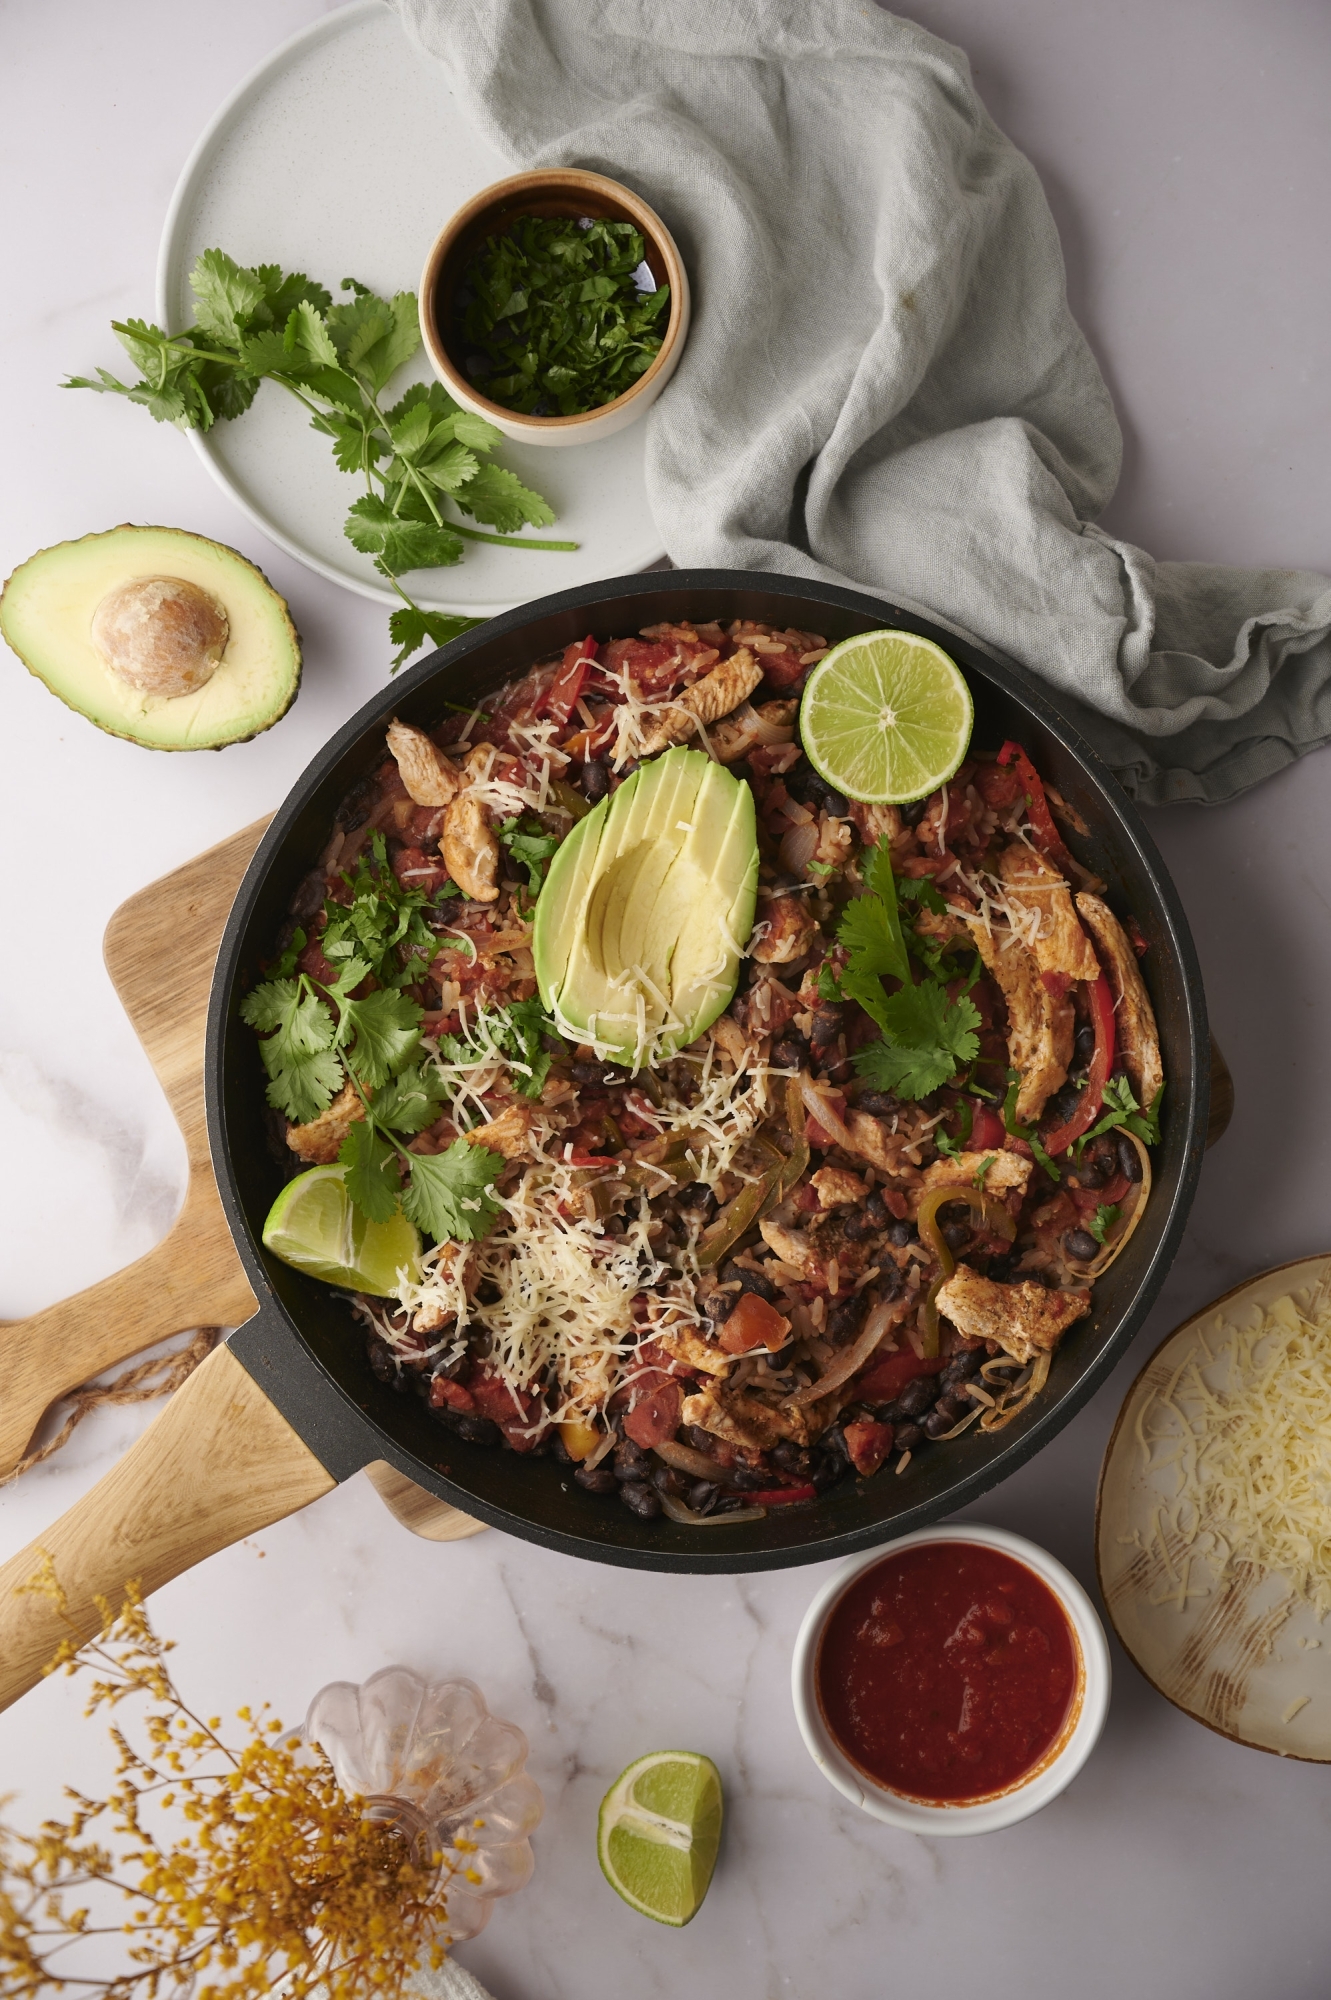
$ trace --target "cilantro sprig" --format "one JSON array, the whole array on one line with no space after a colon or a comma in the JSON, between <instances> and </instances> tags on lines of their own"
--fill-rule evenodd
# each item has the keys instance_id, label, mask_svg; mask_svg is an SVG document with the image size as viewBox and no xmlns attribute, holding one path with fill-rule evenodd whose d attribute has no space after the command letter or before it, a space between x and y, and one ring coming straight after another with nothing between
<instances>
[{"instance_id":1,"label":"cilantro sprig","mask_svg":"<svg viewBox=\"0 0 1331 2000\"><path fill-rule=\"evenodd\" d=\"M527 869L529 892L534 900L539 897L543 884L542 863L549 860L560 844L559 836L546 833L539 821L529 816L519 816L504 821L498 831L498 839L516 862Z\"/></svg>"},{"instance_id":2,"label":"cilantro sprig","mask_svg":"<svg viewBox=\"0 0 1331 2000\"><path fill-rule=\"evenodd\" d=\"M498 428L458 405L438 383L414 386L387 408L383 391L421 346L415 294L404 291L383 300L353 278L341 281L348 298L336 304L323 285L271 263L246 269L218 249L200 255L190 275L196 323L174 336L139 318L111 325L140 374L128 385L100 366L93 377L70 376L63 385L123 396L147 409L156 421L200 432L244 414L265 380L276 382L308 411L312 428L329 438L338 467L363 479L366 493L349 510L343 532L391 584L403 603L390 619L394 669L429 640L440 646L484 621L423 609L399 580L407 571L455 565L469 540L537 550L574 550L578 544L517 538L519 527L550 525L555 517L547 502L489 456L502 441ZM458 513L485 527L464 525Z\"/></svg>"},{"instance_id":3,"label":"cilantro sprig","mask_svg":"<svg viewBox=\"0 0 1331 2000\"><path fill-rule=\"evenodd\" d=\"M1094 1216L1087 1224L1087 1228L1096 1241L1104 1245L1108 1231L1118 1221L1121 1211L1118 1204L1099 1204Z\"/></svg>"},{"instance_id":4,"label":"cilantro sprig","mask_svg":"<svg viewBox=\"0 0 1331 2000\"><path fill-rule=\"evenodd\" d=\"M1016 1117L1016 1106L1021 1086L1021 1076L1015 1068L1009 1068L1005 1071L1007 1086L1001 1112L1004 1126L1008 1133L1024 1141L1029 1147L1036 1162L1055 1182L1061 1182L1061 1172L1039 1142L1034 1125L1021 1124Z\"/></svg>"},{"instance_id":5,"label":"cilantro sprig","mask_svg":"<svg viewBox=\"0 0 1331 2000\"><path fill-rule=\"evenodd\" d=\"M1079 1158L1091 1140L1111 1130L1121 1128L1133 1133L1148 1146L1158 1145L1160 1137L1159 1121L1164 1085L1158 1090L1150 1106L1143 1110L1137 1101L1128 1078L1121 1074L1108 1080L1103 1092L1104 1115L1077 1142L1075 1150Z\"/></svg>"},{"instance_id":6,"label":"cilantro sprig","mask_svg":"<svg viewBox=\"0 0 1331 2000\"><path fill-rule=\"evenodd\" d=\"M535 997L501 1008L486 1009L475 1017L471 1036L442 1035L438 1043L439 1055L447 1062L470 1067L497 1054L508 1062L511 1081L520 1094L532 1099L540 1098L553 1058L545 1045L547 1038L558 1039L557 1027Z\"/></svg>"},{"instance_id":7,"label":"cilantro sprig","mask_svg":"<svg viewBox=\"0 0 1331 2000\"><path fill-rule=\"evenodd\" d=\"M879 1026L881 1038L858 1051L853 1059L856 1071L874 1086L917 1101L948 1082L978 1054L980 1014L965 992L951 1000L935 961L918 984L914 980L910 957L922 955L913 927L903 926L890 854L881 843L866 852L861 868L866 892L847 906L838 928L838 940L847 953L847 964L833 979L837 997L856 1001ZM881 983L886 976L897 979L899 988L888 996Z\"/></svg>"}]
</instances>

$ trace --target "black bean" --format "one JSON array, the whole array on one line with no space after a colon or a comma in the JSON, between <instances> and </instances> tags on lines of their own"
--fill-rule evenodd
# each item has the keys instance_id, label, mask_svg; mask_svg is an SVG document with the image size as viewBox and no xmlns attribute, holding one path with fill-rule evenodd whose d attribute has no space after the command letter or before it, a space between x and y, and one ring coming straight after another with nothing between
<instances>
[{"instance_id":1,"label":"black bean","mask_svg":"<svg viewBox=\"0 0 1331 2000\"><path fill-rule=\"evenodd\" d=\"M609 775L605 764L601 760L593 758L584 762L581 775L581 787L583 794L591 804L595 804L605 796L609 782Z\"/></svg>"},{"instance_id":2,"label":"black bean","mask_svg":"<svg viewBox=\"0 0 1331 2000\"><path fill-rule=\"evenodd\" d=\"M664 1464L658 1464L651 1473L650 1482L658 1493L667 1494L676 1499L683 1499L687 1489L685 1480L677 1470Z\"/></svg>"},{"instance_id":3,"label":"black bean","mask_svg":"<svg viewBox=\"0 0 1331 2000\"><path fill-rule=\"evenodd\" d=\"M772 1058L775 1065L782 1068L801 1069L807 1060L808 1048L802 1037L791 1034L782 1037L773 1047Z\"/></svg>"},{"instance_id":4,"label":"black bean","mask_svg":"<svg viewBox=\"0 0 1331 2000\"><path fill-rule=\"evenodd\" d=\"M1142 1180L1142 1170L1141 1159L1131 1138L1126 1134L1120 1133L1117 1140L1117 1149L1119 1166L1125 1177L1134 1184Z\"/></svg>"},{"instance_id":5,"label":"black bean","mask_svg":"<svg viewBox=\"0 0 1331 2000\"><path fill-rule=\"evenodd\" d=\"M399 1370L394 1357L387 1344L375 1337L367 1342L369 1364L374 1375L382 1382L396 1385L399 1375Z\"/></svg>"},{"instance_id":6,"label":"black bean","mask_svg":"<svg viewBox=\"0 0 1331 2000\"><path fill-rule=\"evenodd\" d=\"M959 1349L950 1359L945 1374L953 1375L955 1379L969 1379L978 1373L984 1363L985 1355L983 1349Z\"/></svg>"},{"instance_id":7,"label":"black bean","mask_svg":"<svg viewBox=\"0 0 1331 2000\"><path fill-rule=\"evenodd\" d=\"M678 1198L681 1207L700 1215L704 1222L710 1219L717 1209L717 1199L712 1189L702 1182L694 1182L682 1190Z\"/></svg>"},{"instance_id":8,"label":"black bean","mask_svg":"<svg viewBox=\"0 0 1331 2000\"><path fill-rule=\"evenodd\" d=\"M857 1242L874 1233L875 1226L871 1218L864 1210L860 1209L853 1212L847 1217L843 1225L844 1234L848 1241Z\"/></svg>"},{"instance_id":9,"label":"black bean","mask_svg":"<svg viewBox=\"0 0 1331 2000\"><path fill-rule=\"evenodd\" d=\"M919 1416L933 1404L937 1389L936 1379L931 1376L917 1376L905 1385L897 1399L899 1408L909 1417L914 1418Z\"/></svg>"},{"instance_id":10,"label":"black bean","mask_svg":"<svg viewBox=\"0 0 1331 2000\"><path fill-rule=\"evenodd\" d=\"M1076 1066L1080 1068L1088 1065L1094 1052L1095 1040L1095 1030L1092 1024L1086 1023L1077 1028L1074 1040L1074 1058Z\"/></svg>"},{"instance_id":11,"label":"black bean","mask_svg":"<svg viewBox=\"0 0 1331 2000\"><path fill-rule=\"evenodd\" d=\"M772 1450L770 1454L773 1464L781 1470L807 1477L812 1467L813 1461L811 1453L790 1440L782 1440Z\"/></svg>"},{"instance_id":12,"label":"black bean","mask_svg":"<svg viewBox=\"0 0 1331 2000\"><path fill-rule=\"evenodd\" d=\"M597 1085L602 1081L603 1065L598 1062L590 1060L575 1060L571 1065L572 1080L581 1085Z\"/></svg>"},{"instance_id":13,"label":"black bean","mask_svg":"<svg viewBox=\"0 0 1331 2000\"><path fill-rule=\"evenodd\" d=\"M924 1428L913 1422L908 1422L896 1428L894 1438L894 1448L901 1451L913 1450L925 1436Z\"/></svg>"},{"instance_id":14,"label":"black bean","mask_svg":"<svg viewBox=\"0 0 1331 2000\"><path fill-rule=\"evenodd\" d=\"M500 1442L501 1435L498 1426L491 1420L482 1416L456 1412L451 1426L464 1441L480 1446L494 1446Z\"/></svg>"},{"instance_id":15,"label":"black bean","mask_svg":"<svg viewBox=\"0 0 1331 2000\"><path fill-rule=\"evenodd\" d=\"M1094 1189L1104 1185L1112 1170L1103 1158L1096 1154L1088 1154L1078 1165L1076 1171L1078 1180L1083 1187Z\"/></svg>"},{"instance_id":16,"label":"black bean","mask_svg":"<svg viewBox=\"0 0 1331 2000\"><path fill-rule=\"evenodd\" d=\"M1100 1246L1092 1235L1085 1229L1077 1229L1067 1232L1063 1240L1067 1254L1078 1261L1085 1262L1092 1260L1098 1253Z\"/></svg>"},{"instance_id":17,"label":"black bean","mask_svg":"<svg viewBox=\"0 0 1331 2000\"><path fill-rule=\"evenodd\" d=\"M811 1042L815 1049L824 1050L837 1040L842 1028L842 1009L837 1006L820 1006L814 1014L811 1032Z\"/></svg>"},{"instance_id":18,"label":"black bean","mask_svg":"<svg viewBox=\"0 0 1331 2000\"><path fill-rule=\"evenodd\" d=\"M697 1425L683 1425L679 1433L681 1441L710 1456L716 1441L712 1434Z\"/></svg>"},{"instance_id":19,"label":"black bean","mask_svg":"<svg viewBox=\"0 0 1331 2000\"><path fill-rule=\"evenodd\" d=\"M904 1247L918 1238L918 1231L914 1224L906 1220L894 1219L887 1227L885 1232L888 1242L897 1247Z\"/></svg>"},{"instance_id":20,"label":"black bean","mask_svg":"<svg viewBox=\"0 0 1331 2000\"><path fill-rule=\"evenodd\" d=\"M1010 1252L989 1258L985 1275L994 1282L1002 1284L1013 1282L1017 1275L1016 1262Z\"/></svg>"},{"instance_id":21,"label":"black bean","mask_svg":"<svg viewBox=\"0 0 1331 2000\"><path fill-rule=\"evenodd\" d=\"M651 1462L643 1451L629 1439L623 1437L612 1452L615 1477L621 1481L644 1482L650 1473Z\"/></svg>"},{"instance_id":22,"label":"black bean","mask_svg":"<svg viewBox=\"0 0 1331 2000\"><path fill-rule=\"evenodd\" d=\"M1076 1110L1082 1094L1077 1086L1068 1084L1055 1093L1047 1102L1045 1108L1045 1116L1059 1126L1067 1122Z\"/></svg>"},{"instance_id":23,"label":"black bean","mask_svg":"<svg viewBox=\"0 0 1331 2000\"><path fill-rule=\"evenodd\" d=\"M580 1465L574 1473L574 1480L587 1491L602 1495L614 1492L618 1484L613 1471L609 1464L603 1461L592 1467Z\"/></svg>"},{"instance_id":24,"label":"black bean","mask_svg":"<svg viewBox=\"0 0 1331 2000\"><path fill-rule=\"evenodd\" d=\"M970 1398L949 1393L940 1397L935 1407L934 1415L941 1415L949 1420L947 1427L951 1426L970 1413L973 1406ZM930 1419L926 1419L925 1426L927 1430Z\"/></svg>"},{"instance_id":25,"label":"black bean","mask_svg":"<svg viewBox=\"0 0 1331 2000\"><path fill-rule=\"evenodd\" d=\"M351 790L335 814L334 824L344 832L353 831L363 824L370 812L370 802L375 790L375 781L370 775L359 781Z\"/></svg>"},{"instance_id":26,"label":"black bean","mask_svg":"<svg viewBox=\"0 0 1331 2000\"><path fill-rule=\"evenodd\" d=\"M856 1108L875 1116L890 1116L901 1109L899 1100L889 1092L876 1090L862 1091L856 1101Z\"/></svg>"},{"instance_id":27,"label":"black bean","mask_svg":"<svg viewBox=\"0 0 1331 2000\"><path fill-rule=\"evenodd\" d=\"M708 1513L714 1507L719 1496L719 1488L717 1484L698 1479L689 1489L686 1504L696 1513Z\"/></svg>"},{"instance_id":28,"label":"black bean","mask_svg":"<svg viewBox=\"0 0 1331 2000\"><path fill-rule=\"evenodd\" d=\"M823 1433L821 1444L823 1451L831 1454L844 1463L849 1461L849 1451L840 1423Z\"/></svg>"},{"instance_id":29,"label":"black bean","mask_svg":"<svg viewBox=\"0 0 1331 2000\"><path fill-rule=\"evenodd\" d=\"M956 1420L948 1412L941 1408L935 1408L922 1419L922 1428L925 1435L931 1439L935 1439L952 1429Z\"/></svg>"},{"instance_id":30,"label":"black bean","mask_svg":"<svg viewBox=\"0 0 1331 2000\"><path fill-rule=\"evenodd\" d=\"M876 1229L882 1229L888 1226L892 1218L880 1192L876 1188L869 1193L864 1206L864 1213Z\"/></svg>"},{"instance_id":31,"label":"black bean","mask_svg":"<svg viewBox=\"0 0 1331 2000\"><path fill-rule=\"evenodd\" d=\"M824 811L833 817L844 818L848 813L847 799L807 764L802 761L785 779L787 791L805 805L815 810Z\"/></svg>"},{"instance_id":32,"label":"black bean","mask_svg":"<svg viewBox=\"0 0 1331 2000\"><path fill-rule=\"evenodd\" d=\"M660 1498L650 1486L636 1482L626 1482L619 1487L619 1497L628 1508L641 1518L648 1519L657 1517L662 1511Z\"/></svg>"},{"instance_id":33,"label":"black bean","mask_svg":"<svg viewBox=\"0 0 1331 2000\"><path fill-rule=\"evenodd\" d=\"M866 1302L861 1294L835 1307L827 1316L826 1325L827 1336L835 1343L841 1344L853 1337L858 1331L866 1312Z\"/></svg>"},{"instance_id":34,"label":"black bean","mask_svg":"<svg viewBox=\"0 0 1331 2000\"><path fill-rule=\"evenodd\" d=\"M972 1232L970 1224L965 1222L952 1222L942 1226L941 1233L944 1241L950 1250L957 1253L964 1249L969 1242Z\"/></svg>"},{"instance_id":35,"label":"black bean","mask_svg":"<svg viewBox=\"0 0 1331 2000\"><path fill-rule=\"evenodd\" d=\"M847 1462L834 1452L824 1450L820 1448L813 1453L814 1462L810 1476L811 1482L819 1493L827 1490L841 1480L847 1470Z\"/></svg>"},{"instance_id":36,"label":"black bean","mask_svg":"<svg viewBox=\"0 0 1331 2000\"><path fill-rule=\"evenodd\" d=\"M910 827L916 826L924 815L929 802L927 798L902 804L899 808L900 817L903 825Z\"/></svg>"},{"instance_id":37,"label":"black bean","mask_svg":"<svg viewBox=\"0 0 1331 2000\"><path fill-rule=\"evenodd\" d=\"M323 872L317 868L304 878L290 906L291 915L302 922L306 922L322 909L326 892L326 886Z\"/></svg>"},{"instance_id":38,"label":"black bean","mask_svg":"<svg viewBox=\"0 0 1331 2000\"><path fill-rule=\"evenodd\" d=\"M723 1266L720 1276L722 1284L728 1284L738 1280L741 1288L740 1296L744 1292L754 1293L769 1303L775 1303L779 1295L776 1286L763 1274L739 1265L733 1261ZM737 1295L730 1292L731 1310L737 1301Z\"/></svg>"}]
</instances>

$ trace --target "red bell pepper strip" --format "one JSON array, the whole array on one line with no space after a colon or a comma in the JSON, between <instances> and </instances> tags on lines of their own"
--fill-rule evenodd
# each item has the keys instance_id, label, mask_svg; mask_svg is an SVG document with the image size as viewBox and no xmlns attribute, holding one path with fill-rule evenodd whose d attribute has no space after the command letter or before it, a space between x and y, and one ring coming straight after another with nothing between
<instances>
[{"instance_id":1,"label":"red bell pepper strip","mask_svg":"<svg viewBox=\"0 0 1331 2000\"><path fill-rule=\"evenodd\" d=\"M787 1487L753 1492L745 1491L740 1495L746 1506L780 1506L815 1499L818 1493L813 1483L804 1483Z\"/></svg>"},{"instance_id":2,"label":"red bell pepper strip","mask_svg":"<svg viewBox=\"0 0 1331 2000\"><path fill-rule=\"evenodd\" d=\"M1076 1108L1069 1119L1041 1142L1050 1156L1061 1154L1088 1129L1100 1112L1104 1089L1113 1066L1116 1043L1114 1005L1107 979L1103 973L1092 983L1087 983L1086 988L1095 1035L1095 1044L1084 1090Z\"/></svg>"},{"instance_id":3,"label":"red bell pepper strip","mask_svg":"<svg viewBox=\"0 0 1331 2000\"><path fill-rule=\"evenodd\" d=\"M586 639L569 645L540 705L540 711L561 727L567 723L581 695L588 675L595 664L597 643L593 634Z\"/></svg>"},{"instance_id":4,"label":"red bell pepper strip","mask_svg":"<svg viewBox=\"0 0 1331 2000\"><path fill-rule=\"evenodd\" d=\"M1042 782L1024 749L1014 741L1008 740L1000 749L997 760L1000 765L1012 763L1026 792L1029 820L1037 845L1065 877L1075 879L1075 864L1055 825Z\"/></svg>"},{"instance_id":5,"label":"red bell pepper strip","mask_svg":"<svg viewBox=\"0 0 1331 2000\"><path fill-rule=\"evenodd\" d=\"M972 1127L966 1148L971 1152L986 1153L1002 1150L1006 1144L1007 1135L999 1114L989 1106L976 1103L973 1114Z\"/></svg>"}]
</instances>

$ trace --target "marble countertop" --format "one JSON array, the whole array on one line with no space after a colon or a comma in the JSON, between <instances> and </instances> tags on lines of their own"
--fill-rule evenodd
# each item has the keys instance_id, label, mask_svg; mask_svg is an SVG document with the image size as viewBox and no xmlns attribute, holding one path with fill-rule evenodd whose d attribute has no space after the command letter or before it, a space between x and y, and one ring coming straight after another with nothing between
<instances>
[{"instance_id":1,"label":"marble countertop","mask_svg":"<svg viewBox=\"0 0 1331 2000\"><path fill-rule=\"evenodd\" d=\"M186 1685L209 1710L267 1699L290 1721L329 1678L362 1679L389 1661L476 1678L497 1711L525 1727L548 1806L533 1882L460 1957L504 2000L691 1993L701 2000L878 1993L891 1982L949 1994L979 1978L993 2000L1071 1988L1091 2000L1131 1991L1186 2000L1309 2000L1325 1991L1331 1773L1236 1748L1176 1714L1117 1653L1112 1714L1098 1753L1064 1797L1029 1824L982 1840L933 1842L897 1834L844 1805L803 1752L787 1695L790 1644L821 1570L711 1581L635 1574L552 1556L495 1533L440 1547L404 1533L360 1476L316 1505L175 1581L153 1604ZM125 1264L163 1234L184 1189L183 1146L100 963L105 920L125 896L276 804L317 746L384 678L384 613L300 568L241 519L179 436L129 408L58 392L62 373L116 361L108 320L151 310L158 232L180 165L217 102L283 37L324 12L316 0L71 1L5 11L1 343L0 575L40 546L129 519L180 524L240 544L290 597L307 644L305 691L281 727L220 757L151 755L96 733L3 657L9 855L0 1055L0 1312L19 1317ZM1234 0L1115 0L924 0L915 17L970 49L985 101L1040 168L1064 234L1073 298L1113 385L1129 442L1126 475L1106 524L1160 555L1331 568L1330 280L1320 246L1331 179L1331 20L1317 0L1246 9ZM1316 756L1228 808L1151 815L1195 931L1215 1030L1233 1069L1239 1106L1227 1138L1208 1160L1185 1243L1154 1315L1115 1377L1050 1447L972 1512L1046 1544L1094 1589L1090 1514L1100 1454L1128 1379L1181 1316L1258 1268L1330 1246L1325 1197L1331 1080L1321 1041L1331 968L1327 761ZM728 1831L715 1886L691 1929L670 1934L633 1917L602 1883L594 1853L595 1808L608 1782L634 1755L676 1740L712 1753L727 1783ZM79 1721L76 1691L57 1680L0 1718L0 1785L26 1825L98 1764L100 1729ZM120 1409L95 1414L60 1456L0 1493L0 1560L25 1544L113 1464L153 1412Z\"/></svg>"}]
</instances>

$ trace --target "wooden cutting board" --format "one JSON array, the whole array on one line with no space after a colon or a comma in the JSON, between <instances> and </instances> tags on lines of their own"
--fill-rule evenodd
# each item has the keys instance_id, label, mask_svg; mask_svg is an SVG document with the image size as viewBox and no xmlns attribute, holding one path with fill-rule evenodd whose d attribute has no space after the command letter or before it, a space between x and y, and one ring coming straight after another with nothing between
<instances>
[{"instance_id":1,"label":"wooden cutting board","mask_svg":"<svg viewBox=\"0 0 1331 2000\"><path fill-rule=\"evenodd\" d=\"M130 898L114 913L104 938L104 955L110 977L164 1090L185 1140L189 1179L184 1203L166 1238L137 1261L95 1285L26 1319L0 1324L0 1479L20 1461L47 1408L57 1399L105 1370L178 1331L203 1325L236 1325L254 1314L255 1302L224 1216L211 1165L204 1102L204 1063L207 1003L221 935L239 884L270 819L265 817ZM485 1526L437 1499L382 1461L366 1469L381 1497L404 1526L432 1540L453 1540L478 1532Z\"/></svg>"}]
</instances>

